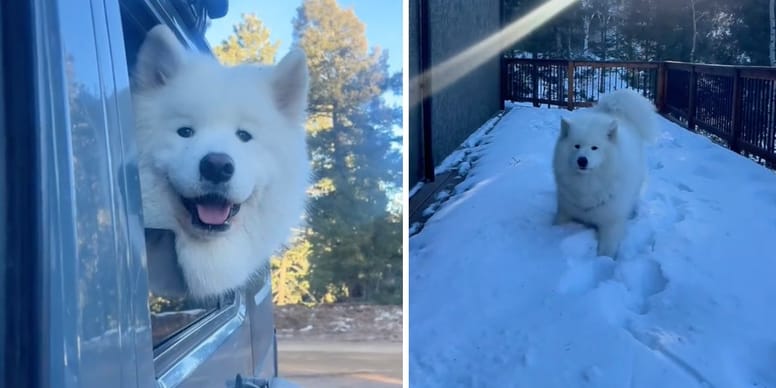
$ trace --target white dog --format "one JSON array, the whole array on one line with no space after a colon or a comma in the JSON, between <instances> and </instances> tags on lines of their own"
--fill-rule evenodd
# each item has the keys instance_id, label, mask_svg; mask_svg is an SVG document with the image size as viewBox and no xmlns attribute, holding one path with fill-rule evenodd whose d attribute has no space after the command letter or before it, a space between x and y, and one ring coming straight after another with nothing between
<instances>
[{"instance_id":1,"label":"white dog","mask_svg":"<svg viewBox=\"0 0 776 388\"><path fill-rule=\"evenodd\" d=\"M616 257L620 243L625 234L627 221L635 212L646 177L645 145L653 141L657 135L657 123L655 109L651 102L634 91L623 89L602 96L596 106L575 112L561 119L560 134L555 147L553 165L555 181L557 186L557 205L556 224L576 221L596 227L598 239L598 256Z\"/></svg>"},{"instance_id":2,"label":"white dog","mask_svg":"<svg viewBox=\"0 0 776 388\"><path fill-rule=\"evenodd\" d=\"M308 73L305 56L300 51L292 51L275 66L244 66L224 67L208 55L186 51L169 28L159 25L149 32L140 50L133 78L133 94L139 149L139 164L145 228L166 229L174 232L177 260L189 292L196 297L213 296L243 286L287 240L304 213L309 167L304 126L307 105Z\"/></svg>"}]
</instances>

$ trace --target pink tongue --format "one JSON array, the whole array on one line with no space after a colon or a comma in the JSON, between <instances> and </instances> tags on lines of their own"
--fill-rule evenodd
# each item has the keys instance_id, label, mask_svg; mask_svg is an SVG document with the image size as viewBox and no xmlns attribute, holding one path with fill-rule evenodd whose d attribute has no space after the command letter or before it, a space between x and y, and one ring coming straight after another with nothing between
<instances>
[{"instance_id":1,"label":"pink tongue","mask_svg":"<svg viewBox=\"0 0 776 388\"><path fill-rule=\"evenodd\" d=\"M231 206L227 205L209 205L197 204L196 206L198 214L199 219L204 223L210 225L221 225L225 223L230 214Z\"/></svg>"}]
</instances>

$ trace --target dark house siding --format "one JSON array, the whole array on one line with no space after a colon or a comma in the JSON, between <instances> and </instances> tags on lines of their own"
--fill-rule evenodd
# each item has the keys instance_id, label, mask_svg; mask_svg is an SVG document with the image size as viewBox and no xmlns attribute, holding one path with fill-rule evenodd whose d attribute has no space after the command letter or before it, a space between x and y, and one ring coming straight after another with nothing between
<instances>
[{"instance_id":1,"label":"dark house siding","mask_svg":"<svg viewBox=\"0 0 776 388\"><path fill-rule=\"evenodd\" d=\"M420 104L411 104L408 111L409 118L408 126L409 128L409 142L408 146L409 152L409 175L410 189L421 179L423 174L421 132L422 129ZM409 90L410 96L416 95L419 91L411 80L420 74L420 56L419 21L420 11L419 13L420 0L409 0L409 47L408 52L409 58L409 77L410 81Z\"/></svg>"},{"instance_id":2,"label":"dark house siding","mask_svg":"<svg viewBox=\"0 0 776 388\"><path fill-rule=\"evenodd\" d=\"M496 32L501 26L501 0L410 0L409 52L410 58L410 80L419 74L422 43L419 39L421 2L428 1L427 32L430 66L439 64ZM453 151L475 130L500 109L500 67L499 56L495 56L487 62L472 71L464 77L432 97L431 110L431 137L433 164L438 164ZM410 186L427 177L423 177L422 133L421 106L416 104L409 110L410 148Z\"/></svg>"}]
</instances>

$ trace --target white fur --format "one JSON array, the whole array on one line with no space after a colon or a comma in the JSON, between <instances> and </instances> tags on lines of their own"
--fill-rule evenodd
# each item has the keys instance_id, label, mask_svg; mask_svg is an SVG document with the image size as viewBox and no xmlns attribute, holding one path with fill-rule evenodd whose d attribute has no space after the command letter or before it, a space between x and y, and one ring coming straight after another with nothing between
<instances>
[{"instance_id":1,"label":"white fur","mask_svg":"<svg viewBox=\"0 0 776 388\"><path fill-rule=\"evenodd\" d=\"M632 90L624 89L602 96L595 107L574 112L561 120L561 132L555 147L553 167L557 191L557 205L556 224L577 221L596 227L598 236L598 256L616 257L621 242L626 232L627 221L636 210L647 172L644 149L644 145L653 141L657 136L657 118L651 102ZM587 160L586 169L581 169L578 162L581 157Z\"/></svg>"},{"instance_id":2,"label":"white fur","mask_svg":"<svg viewBox=\"0 0 776 388\"><path fill-rule=\"evenodd\" d=\"M133 94L139 149L139 163L145 224L146 228L169 229L175 233L177 258L190 293L202 297L215 295L243 286L289 238L292 228L298 225L303 215L309 171L304 125L307 104L308 78L306 60L302 52L292 51L275 66L252 66L224 67L211 57L185 50L168 27L159 25L150 31L140 50L133 78ZM180 196L190 197L205 194L212 185L200 179L199 161L209 152L225 153L234 160L235 172L226 187L227 196L232 202L241 204L240 212L231 220L231 228L222 232L207 232L192 225L190 215L181 202ZM183 138L176 132L179 127L192 127L194 136ZM253 140L242 142L236 134L239 128L252 134Z\"/></svg>"}]
</instances>

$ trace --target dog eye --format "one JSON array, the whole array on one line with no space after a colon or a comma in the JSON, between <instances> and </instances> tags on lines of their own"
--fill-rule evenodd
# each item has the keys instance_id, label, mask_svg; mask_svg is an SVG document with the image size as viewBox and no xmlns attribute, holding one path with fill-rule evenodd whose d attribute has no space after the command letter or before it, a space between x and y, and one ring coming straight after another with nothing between
<instances>
[{"instance_id":1,"label":"dog eye","mask_svg":"<svg viewBox=\"0 0 776 388\"><path fill-rule=\"evenodd\" d=\"M250 141L253 137L250 133L244 130L238 130L236 133L238 137L241 141L246 142Z\"/></svg>"},{"instance_id":2,"label":"dog eye","mask_svg":"<svg viewBox=\"0 0 776 388\"><path fill-rule=\"evenodd\" d=\"M182 127L177 130L178 135L184 138L187 138L193 136L194 132L193 128L187 127Z\"/></svg>"},{"instance_id":3,"label":"dog eye","mask_svg":"<svg viewBox=\"0 0 776 388\"><path fill-rule=\"evenodd\" d=\"M580 145L578 144L574 146L574 148L579 149L580 147Z\"/></svg>"},{"instance_id":4,"label":"dog eye","mask_svg":"<svg viewBox=\"0 0 776 388\"><path fill-rule=\"evenodd\" d=\"M596 150L599 148L596 146L592 146L591 148L592 150Z\"/></svg>"}]
</instances>

